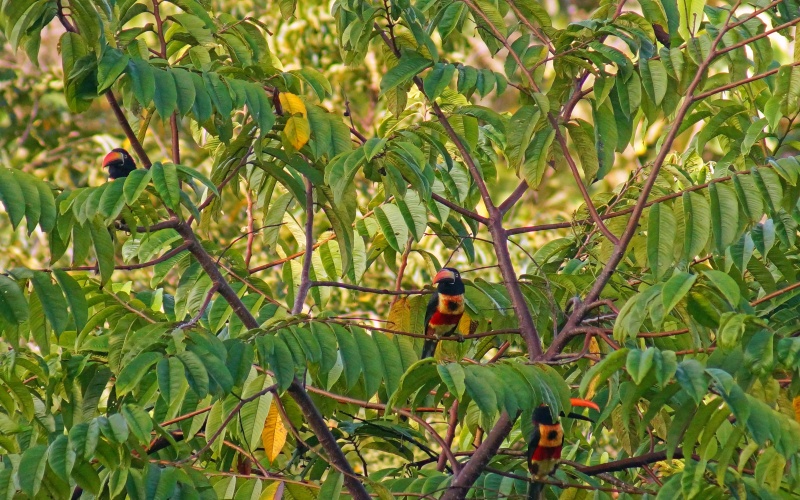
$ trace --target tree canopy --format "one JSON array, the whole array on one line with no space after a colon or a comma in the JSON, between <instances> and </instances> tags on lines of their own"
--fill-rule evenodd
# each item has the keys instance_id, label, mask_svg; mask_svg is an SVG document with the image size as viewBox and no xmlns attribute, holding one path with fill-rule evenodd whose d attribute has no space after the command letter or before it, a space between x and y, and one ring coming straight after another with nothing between
<instances>
[{"instance_id":1,"label":"tree canopy","mask_svg":"<svg viewBox=\"0 0 800 500\"><path fill-rule=\"evenodd\" d=\"M0 498L526 498L529 480L525 452L533 410L543 404L567 414L574 395L599 404L592 423L564 419L563 464L547 482L546 498L790 498L800 489L800 252L797 239L800 220L800 46L793 41L800 10L798 0L538 2L534 0L252 0L1 0L0 5L0 206ZM464 274L466 315L432 358L420 359L431 280L445 264ZM126 177L108 180L100 159L118 146L131 152L139 167Z\"/></svg>"}]
</instances>

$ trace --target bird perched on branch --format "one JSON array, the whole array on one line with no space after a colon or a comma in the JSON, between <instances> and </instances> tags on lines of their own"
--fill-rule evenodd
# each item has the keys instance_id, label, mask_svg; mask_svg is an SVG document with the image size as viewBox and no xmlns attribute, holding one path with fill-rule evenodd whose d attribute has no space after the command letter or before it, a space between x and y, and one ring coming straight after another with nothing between
<instances>
[{"instance_id":1,"label":"bird perched on branch","mask_svg":"<svg viewBox=\"0 0 800 500\"><path fill-rule=\"evenodd\" d=\"M543 479L554 473L560 460L563 446L563 429L558 417L554 417L550 406L543 404L534 410L532 417L533 430L529 442L527 454L529 471L533 480L530 484L528 492L528 500L540 500L545 484L534 480ZM599 412L599 407L593 402L577 398L570 398L571 406L589 407ZM591 419L582 415L570 412L566 417L594 422ZM562 411L561 416L565 416Z\"/></svg>"},{"instance_id":2,"label":"bird perched on branch","mask_svg":"<svg viewBox=\"0 0 800 500\"><path fill-rule=\"evenodd\" d=\"M104 157L102 165L103 168L108 168L108 176L109 180L114 180L120 178L126 177L137 168L132 156L124 148L115 148Z\"/></svg>"},{"instance_id":3,"label":"bird perched on branch","mask_svg":"<svg viewBox=\"0 0 800 500\"><path fill-rule=\"evenodd\" d=\"M433 356L437 345L437 338L454 334L464 312L464 296L465 288L458 271L454 268L444 267L435 276L433 282L437 287L437 292L433 293L427 307L425 321L425 335L430 338L425 340L422 352L422 359Z\"/></svg>"}]
</instances>

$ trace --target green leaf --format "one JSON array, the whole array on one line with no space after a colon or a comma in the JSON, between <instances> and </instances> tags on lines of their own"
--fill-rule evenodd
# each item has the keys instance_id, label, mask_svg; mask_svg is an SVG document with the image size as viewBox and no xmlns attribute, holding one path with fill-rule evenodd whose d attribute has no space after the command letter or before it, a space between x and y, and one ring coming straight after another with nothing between
<instances>
[{"instance_id":1,"label":"green leaf","mask_svg":"<svg viewBox=\"0 0 800 500\"><path fill-rule=\"evenodd\" d=\"M75 452L78 458L86 459L87 460L92 458L98 443L100 431L98 421L95 419L88 422L84 422L77 424L70 429L69 434L69 445Z\"/></svg>"},{"instance_id":2,"label":"green leaf","mask_svg":"<svg viewBox=\"0 0 800 500\"><path fill-rule=\"evenodd\" d=\"M56 474L60 478L65 481L69 481L70 475L76 459L76 453L69 445L68 436L61 434L55 438L49 447L48 454L48 462L51 468Z\"/></svg>"},{"instance_id":3,"label":"green leaf","mask_svg":"<svg viewBox=\"0 0 800 500\"><path fill-rule=\"evenodd\" d=\"M122 413L127 423L130 430L137 439L139 443L149 443L152 429L153 429L153 422L150 416L139 406L131 404L127 404L122 407Z\"/></svg>"},{"instance_id":4,"label":"green leaf","mask_svg":"<svg viewBox=\"0 0 800 500\"><path fill-rule=\"evenodd\" d=\"M53 269L53 275L60 286L69 305L70 313L75 323L78 332L82 331L88 320L88 304L83 290L74 278L73 278L65 271ZM2 286L0 283L0 290Z\"/></svg>"},{"instance_id":5,"label":"green leaf","mask_svg":"<svg viewBox=\"0 0 800 500\"><path fill-rule=\"evenodd\" d=\"M627 357L626 364L626 368L633 382L640 385L644 379L648 374L653 366L656 349L651 347L644 351L638 350L630 350Z\"/></svg>"},{"instance_id":6,"label":"green leaf","mask_svg":"<svg viewBox=\"0 0 800 500\"><path fill-rule=\"evenodd\" d=\"M179 165L174 165L178 172L182 173L189 177L189 178L196 179L208 188L211 193L218 197L220 196L220 194L213 182L197 170L187 166L178 164Z\"/></svg>"},{"instance_id":7,"label":"green leaf","mask_svg":"<svg viewBox=\"0 0 800 500\"><path fill-rule=\"evenodd\" d=\"M713 183L709 185L709 191L711 203L711 214L714 244L714 249L717 254L725 254L725 248L735 241L739 225L739 211L735 193L726 183Z\"/></svg>"},{"instance_id":8,"label":"green leaf","mask_svg":"<svg viewBox=\"0 0 800 500\"><path fill-rule=\"evenodd\" d=\"M601 361L590 368L582 378L579 390L581 397L586 397L594 394L598 386L608 380L611 375L625 365L629 350L628 348L621 348L605 357Z\"/></svg>"},{"instance_id":9,"label":"green leaf","mask_svg":"<svg viewBox=\"0 0 800 500\"><path fill-rule=\"evenodd\" d=\"M123 195L124 186L126 182L126 178L118 178L106 184L106 187L99 199L99 214L107 220L112 220L117 218L125 204L125 199Z\"/></svg>"},{"instance_id":10,"label":"green leaf","mask_svg":"<svg viewBox=\"0 0 800 500\"><path fill-rule=\"evenodd\" d=\"M740 205L742 206L744 213L751 222L756 222L760 220L764 212L764 206L758 189L753 179L750 175L740 174L733 176L734 185Z\"/></svg>"},{"instance_id":11,"label":"green leaf","mask_svg":"<svg viewBox=\"0 0 800 500\"><path fill-rule=\"evenodd\" d=\"M363 329L354 326L351 327L352 335L357 345L363 369L364 377L363 377L365 389L366 397L371 398L377 391L383 376L383 368L380 353L375 343Z\"/></svg>"},{"instance_id":12,"label":"green leaf","mask_svg":"<svg viewBox=\"0 0 800 500\"><path fill-rule=\"evenodd\" d=\"M173 77L177 94L176 96L177 102L177 108L180 116L185 116L193 108L196 95L196 89L190 73L184 69L178 68L171 68L169 71Z\"/></svg>"},{"instance_id":13,"label":"green leaf","mask_svg":"<svg viewBox=\"0 0 800 500\"><path fill-rule=\"evenodd\" d=\"M668 85L668 76L664 65L660 60L652 59L645 61L641 59L639 62L642 84L645 91L656 106L660 105L667 91Z\"/></svg>"},{"instance_id":14,"label":"green leaf","mask_svg":"<svg viewBox=\"0 0 800 500\"><path fill-rule=\"evenodd\" d=\"M163 121L167 120L175 110L178 102L178 98L176 85L176 81L171 74L164 70L159 69L155 69L153 73L155 84L154 100L156 109Z\"/></svg>"},{"instance_id":15,"label":"green leaf","mask_svg":"<svg viewBox=\"0 0 800 500\"><path fill-rule=\"evenodd\" d=\"M136 169L123 179L119 179L124 181L124 185L123 190L125 203L132 205L136 202L149 183L152 178L152 170L148 169Z\"/></svg>"},{"instance_id":16,"label":"green leaf","mask_svg":"<svg viewBox=\"0 0 800 500\"><path fill-rule=\"evenodd\" d=\"M31 498L35 496L39 491L46 470L48 455L48 447L44 445L36 445L29 448L22 454L17 471L18 479L21 490Z\"/></svg>"},{"instance_id":17,"label":"green leaf","mask_svg":"<svg viewBox=\"0 0 800 500\"><path fill-rule=\"evenodd\" d=\"M699 404L707 393L708 385L708 381L705 374L704 368L701 363L693 359L687 359L678 364L676 374L676 378L686 392L695 402Z\"/></svg>"},{"instance_id":18,"label":"green leaf","mask_svg":"<svg viewBox=\"0 0 800 500\"><path fill-rule=\"evenodd\" d=\"M457 363L450 363L445 365L438 365L437 369L442 380L447 386L451 394L459 400L461 400L466 389L465 380L466 375L462 366Z\"/></svg>"},{"instance_id":19,"label":"green leaf","mask_svg":"<svg viewBox=\"0 0 800 500\"><path fill-rule=\"evenodd\" d=\"M101 281L101 285L107 283L111 276L115 268L114 255L114 245L108 230L105 226L98 221L92 221L89 226L92 242L100 272Z\"/></svg>"},{"instance_id":20,"label":"green leaf","mask_svg":"<svg viewBox=\"0 0 800 500\"><path fill-rule=\"evenodd\" d=\"M127 71L132 80L134 94L139 102L143 107L147 107L153 99L156 87L156 80L154 74L154 68L144 59L134 57L129 60Z\"/></svg>"},{"instance_id":21,"label":"green leaf","mask_svg":"<svg viewBox=\"0 0 800 500\"><path fill-rule=\"evenodd\" d=\"M399 352L396 346L387 336L380 332L374 332L372 336L379 352L383 368L383 375L386 386L387 395L390 396L396 391L399 386L400 380L404 372Z\"/></svg>"},{"instance_id":22,"label":"green leaf","mask_svg":"<svg viewBox=\"0 0 800 500\"><path fill-rule=\"evenodd\" d=\"M155 364L163 357L161 353L155 352L144 352L135 357L123 367L116 380L116 387L117 393L121 396L135 389L143 377L150 371L151 367Z\"/></svg>"},{"instance_id":23,"label":"green leaf","mask_svg":"<svg viewBox=\"0 0 800 500\"><path fill-rule=\"evenodd\" d=\"M697 275L683 272L673 274L670 278L664 285L662 293L663 314L666 315L681 301L691 288L697 278Z\"/></svg>"},{"instance_id":24,"label":"green leaf","mask_svg":"<svg viewBox=\"0 0 800 500\"><path fill-rule=\"evenodd\" d=\"M98 94L102 93L109 89L113 84L125 70L128 65L130 59L128 55L117 49L109 47L105 47L101 58L98 64L98 76L97 74L98 85L97 90Z\"/></svg>"},{"instance_id":25,"label":"green leaf","mask_svg":"<svg viewBox=\"0 0 800 500\"><path fill-rule=\"evenodd\" d=\"M57 285L53 284L49 275L43 272L38 271L33 274L32 282L34 289L40 300L46 317L57 336L64 331L68 323L67 304L61 290Z\"/></svg>"},{"instance_id":26,"label":"green leaf","mask_svg":"<svg viewBox=\"0 0 800 500\"><path fill-rule=\"evenodd\" d=\"M178 206L180 202L180 184L177 172L177 167L171 163L163 164L160 162L155 162L151 168L153 183L158 193L165 205L174 211L178 211Z\"/></svg>"},{"instance_id":27,"label":"green leaf","mask_svg":"<svg viewBox=\"0 0 800 500\"><path fill-rule=\"evenodd\" d=\"M526 105L519 108L510 119L507 128L507 144L505 150L509 168L516 170L519 169L525 156L525 152L529 145L540 116L540 111L538 107L531 105Z\"/></svg>"},{"instance_id":28,"label":"green leaf","mask_svg":"<svg viewBox=\"0 0 800 500\"><path fill-rule=\"evenodd\" d=\"M389 70L383 77L380 84L381 95L385 94L389 91L407 82L423 70L434 63L415 51L404 51L399 60L397 65Z\"/></svg>"},{"instance_id":29,"label":"green leaf","mask_svg":"<svg viewBox=\"0 0 800 500\"><path fill-rule=\"evenodd\" d=\"M182 351L175 356L182 362L185 368L188 382L193 391L197 394L198 398L202 399L207 396L209 389L209 382L208 373L201 360L197 355L190 351Z\"/></svg>"},{"instance_id":30,"label":"green leaf","mask_svg":"<svg viewBox=\"0 0 800 500\"><path fill-rule=\"evenodd\" d=\"M525 178L532 189L537 188L543 178L547 165L547 161L552 143L556 133L555 129L549 127L535 133L532 140L526 149L525 154L525 160L522 166L522 170Z\"/></svg>"},{"instance_id":31,"label":"green leaf","mask_svg":"<svg viewBox=\"0 0 800 500\"><path fill-rule=\"evenodd\" d=\"M664 203L657 203L649 208L647 247L648 264L657 279L661 279L672 267L677 226L676 219L671 207Z\"/></svg>"},{"instance_id":32,"label":"green leaf","mask_svg":"<svg viewBox=\"0 0 800 500\"><path fill-rule=\"evenodd\" d=\"M592 110L593 122L595 126L594 133L595 133L594 140L599 164L599 168L597 174L597 179L603 179L613 166L615 158L615 150L617 146L618 138L618 131L611 100L606 100L598 105L593 103Z\"/></svg>"},{"instance_id":33,"label":"green leaf","mask_svg":"<svg viewBox=\"0 0 800 500\"><path fill-rule=\"evenodd\" d=\"M405 223L403 216L399 208L395 205L391 204L380 206L374 209L376 218L387 241L394 250L398 252L402 252L406 245L408 238L408 228Z\"/></svg>"},{"instance_id":34,"label":"green leaf","mask_svg":"<svg viewBox=\"0 0 800 500\"><path fill-rule=\"evenodd\" d=\"M766 487L769 491L776 492L779 490L784 477L784 472L786 464L786 459L773 447L768 447L759 458L756 466L755 473L756 480L759 485Z\"/></svg>"},{"instance_id":35,"label":"green leaf","mask_svg":"<svg viewBox=\"0 0 800 500\"><path fill-rule=\"evenodd\" d=\"M11 221L13 229L17 227L26 213L25 206L25 199L23 195L22 189L17 179L17 171L9 169L0 168L0 198Z\"/></svg>"},{"instance_id":36,"label":"green leaf","mask_svg":"<svg viewBox=\"0 0 800 500\"><path fill-rule=\"evenodd\" d=\"M709 238L711 229L711 217L710 208L708 202L704 196L698 193L690 192L684 192L683 197L684 245L682 257L685 262L690 262L703 251Z\"/></svg>"},{"instance_id":37,"label":"green leaf","mask_svg":"<svg viewBox=\"0 0 800 500\"><path fill-rule=\"evenodd\" d=\"M28 304L18 284L13 280L5 276L0 274L0 312L10 324L21 324L28 320L29 315Z\"/></svg>"},{"instance_id":38,"label":"green leaf","mask_svg":"<svg viewBox=\"0 0 800 500\"><path fill-rule=\"evenodd\" d=\"M741 293L737 282L730 276L724 272L716 270L704 270L703 274L713 283L715 287L721 291L732 307L737 307L739 304Z\"/></svg>"},{"instance_id":39,"label":"green leaf","mask_svg":"<svg viewBox=\"0 0 800 500\"><path fill-rule=\"evenodd\" d=\"M456 68L454 65L440 62L437 62L423 80L423 88L427 97L432 101L439 97L444 90L451 83L453 75L456 73Z\"/></svg>"},{"instance_id":40,"label":"green leaf","mask_svg":"<svg viewBox=\"0 0 800 500\"><path fill-rule=\"evenodd\" d=\"M595 147L594 138L594 129L592 125L584 120L576 119L576 123L570 122L565 125L567 129L570 137L575 146L584 174L584 180L587 185L593 182L599 169L599 161Z\"/></svg>"}]
</instances>

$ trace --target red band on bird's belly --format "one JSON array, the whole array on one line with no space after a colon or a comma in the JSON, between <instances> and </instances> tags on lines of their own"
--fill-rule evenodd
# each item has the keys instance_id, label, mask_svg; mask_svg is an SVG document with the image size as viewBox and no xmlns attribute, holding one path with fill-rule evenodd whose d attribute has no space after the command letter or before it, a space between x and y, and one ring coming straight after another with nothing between
<instances>
[{"instance_id":1,"label":"red band on bird's belly","mask_svg":"<svg viewBox=\"0 0 800 500\"><path fill-rule=\"evenodd\" d=\"M540 446L535 448L531 456L531 460L559 459L561 457L561 453L562 447L544 447Z\"/></svg>"},{"instance_id":2,"label":"red band on bird's belly","mask_svg":"<svg viewBox=\"0 0 800 500\"><path fill-rule=\"evenodd\" d=\"M458 324L462 315L460 314L444 314L438 311L435 311L430 320L430 325L453 325Z\"/></svg>"}]
</instances>

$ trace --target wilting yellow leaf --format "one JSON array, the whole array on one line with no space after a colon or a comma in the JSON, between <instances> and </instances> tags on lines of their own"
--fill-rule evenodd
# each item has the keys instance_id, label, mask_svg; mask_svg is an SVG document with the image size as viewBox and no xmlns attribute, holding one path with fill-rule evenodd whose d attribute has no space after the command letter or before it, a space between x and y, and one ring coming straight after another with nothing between
<instances>
[{"instance_id":1,"label":"wilting yellow leaf","mask_svg":"<svg viewBox=\"0 0 800 500\"><path fill-rule=\"evenodd\" d=\"M284 134L294 148L298 150L306 144L310 138L310 124L306 118L298 116L293 116L288 119L284 129Z\"/></svg>"},{"instance_id":2,"label":"wilting yellow leaf","mask_svg":"<svg viewBox=\"0 0 800 500\"><path fill-rule=\"evenodd\" d=\"M393 330L405 332L410 332L411 308L407 297L399 297L391 306L388 318L388 328Z\"/></svg>"},{"instance_id":3,"label":"wilting yellow leaf","mask_svg":"<svg viewBox=\"0 0 800 500\"><path fill-rule=\"evenodd\" d=\"M273 462L280 453L286 442L287 435L287 431L280 417L276 401L274 398L271 404L270 409L261 434L262 442L268 459Z\"/></svg>"},{"instance_id":4,"label":"wilting yellow leaf","mask_svg":"<svg viewBox=\"0 0 800 500\"><path fill-rule=\"evenodd\" d=\"M258 500L282 500L285 484L281 481L275 481L266 486L263 490Z\"/></svg>"},{"instance_id":5,"label":"wilting yellow leaf","mask_svg":"<svg viewBox=\"0 0 800 500\"><path fill-rule=\"evenodd\" d=\"M793 406L796 421L800 423L800 396L796 396L793 400L792 406Z\"/></svg>"},{"instance_id":6,"label":"wilting yellow leaf","mask_svg":"<svg viewBox=\"0 0 800 500\"><path fill-rule=\"evenodd\" d=\"M467 312L464 312L457 326L457 333L464 335L474 334L476 332L478 325L478 321L473 321Z\"/></svg>"},{"instance_id":7,"label":"wilting yellow leaf","mask_svg":"<svg viewBox=\"0 0 800 500\"><path fill-rule=\"evenodd\" d=\"M302 115L304 118L307 117L307 111L304 103L300 97L291 93L283 92L279 94L279 99L285 115L292 116L298 114Z\"/></svg>"}]
</instances>

